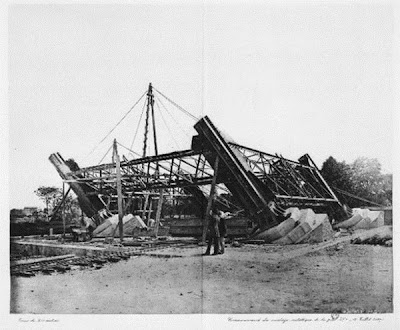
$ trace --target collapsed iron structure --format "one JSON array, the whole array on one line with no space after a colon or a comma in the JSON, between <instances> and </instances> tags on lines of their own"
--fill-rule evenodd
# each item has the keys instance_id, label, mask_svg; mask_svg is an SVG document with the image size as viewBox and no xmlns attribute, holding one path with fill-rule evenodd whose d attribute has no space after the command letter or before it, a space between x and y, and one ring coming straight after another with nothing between
<instances>
[{"instance_id":1,"label":"collapsed iron structure","mask_svg":"<svg viewBox=\"0 0 400 330\"><path fill-rule=\"evenodd\" d=\"M274 226L283 220L283 210L289 207L310 208L327 213L337 218L344 217L342 204L320 173L310 156L306 154L297 161L290 160L278 155L273 155L251 148L237 144L223 136L223 135L206 115L193 126L199 135L193 135L191 149L121 161L117 167L117 162L82 168L75 168L66 162L58 152L48 157L63 179L76 194L83 212L98 224L116 209L118 192L117 187L117 179L120 174L122 197L125 202L125 210L128 206L140 208L145 212L148 195L180 196L192 196L199 206L200 212L205 215L208 202L213 199L227 209L241 210L262 231ZM134 199L142 200L141 206L135 205ZM217 194L213 194L213 183Z\"/></svg>"}]
</instances>

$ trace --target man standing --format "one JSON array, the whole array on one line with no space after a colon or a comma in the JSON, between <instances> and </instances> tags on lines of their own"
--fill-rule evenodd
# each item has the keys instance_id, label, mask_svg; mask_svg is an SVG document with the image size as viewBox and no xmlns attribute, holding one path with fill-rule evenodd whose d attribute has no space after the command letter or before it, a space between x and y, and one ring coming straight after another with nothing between
<instances>
[{"instance_id":1,"label":"man standing","mask_svg":"<svg viewBox=\"0 0 400 330\"><path fill-rule=\"evenodd\" d=\"M212 210L207 230L207 236L208 242L207 249L204 255L210 255L211 247L211 245L214 245L214 251L213 255L217 255L219 252L219 236L220 238L219 229L219 221L220 219L217 210Z\"/></svg>"},{"instance_id":2,"label":"man standing","mask_svg":"<svg viewBox=\"0 0 400 330\"><path fill-rule=\"evenodd\" d=\"M218 211L219 215L219 222L218 226L219 232L219 254L224 254L225 250L225 239L227 232L226 220L227 216L224 212L220 211Z\"/></svg>"}]
</instances>

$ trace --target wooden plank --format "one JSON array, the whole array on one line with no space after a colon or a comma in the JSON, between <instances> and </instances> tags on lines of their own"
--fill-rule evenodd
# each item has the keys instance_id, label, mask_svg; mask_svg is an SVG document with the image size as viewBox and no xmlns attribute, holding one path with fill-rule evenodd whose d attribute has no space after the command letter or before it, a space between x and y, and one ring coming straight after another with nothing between
<instances>
[{"instance_id":1,"label":"wooden plank","mask_svg":"<svg viewBox=\"0 0 400 330\"><path fill-rule=\"evenodd\" d=\"M197 228L195 227L203 228L203 226L202 225L192 224L194 223L187 225L186 224L182 224L170 225L170 230L174 230L174 228L188 228L189 231L191 227L192 228ZM242 228L246 229L247 227L247 225L227 225L228 228Z\"/></svg>"},{"instance_id":2,"label":"wooden plank","mask_svg":"<svg viewBox=\"0 0 400 330\"><path fill-rule=\"evenodd\" d=\"M173 236L186 236L201 237L202 235L202 228L200 227L190 227L189 231L187 227L183 228L182 228L177 227L172 230L170 230L169 234ZM227 232L227 236L245 236L249 233L247 229L248 228L240 228L236 229L228 229Z\"/></svg>"},{"instance_id":3,"label":"wooden plank","mask_svg":"<svg viewBox=\"0 0 400 330\"><path fill-rule=\"evenodd\" d=\"M177 226L185 226L189 227L194 226L203 226L203 220L200 218L194 218L190 219L175 219L170 222L170 226L172 227ZM227 227L247 227L248 223L249 220L245 218L230 218L232 219L227 219L225 220L227 225Z\"/></svg>"},{"instance_id":4,"label":"wooden plank","mask_svg":"<svg viewBox=\"0 0 400 330\"><path fill-rule=\"evenodd\" d=\"M186 233L198 232L202 233L202 227L175 227L169 231L171 234L175 233L179 233L188 232ZM242 227L237 227L235 228L229 228L227 229L227 233L246 232L250 231L246 228Z\"/></svg>"},{"instance_id":5,"label":"wooden plank","mask_svg":"<svg viewBox=\"0 0 400 330\"><path fill-rule=\"evenodd\" d=\"M148 204L147 216L147 220L146 222L144 218L143 221L145 221L146 225L149 226L150 219L153 211L152 209L153 205L153 199L150 195L149 197Z\"/></svg>"},{"instance_id":6,"label":"wooden plank","mask_svg":"<svg viewBox=\"0 0 400 330\"><path fill-rule=\"evenodd\" d=\"M37 263L41 262L54 261L65 259L78 258L75 254L66 254L68 255L55 256L40 258L33 258L31 259L14 261L10 263L10 266L25 265Z\"/></svg>"},{"instance_id":7,"label":"wooden plank","mask_svg":"<svg viewBox=\"0 0 400 330\"><path fill-rule=\"evenodd\" d=\"M149 194L146 194L145 196L145 200L142 212L142 217L141 217L143 220L144 222L146 218L146 214L148 205L149 198Z\"/></svg>"},{"instance_id":8,"label":"wooden plank","mask_svg":"<svg viewBox=\"0 0 400 330\"><path fill-rule=\"evenodd\" d=\"M155 218L156 223L155 224L155 228L154 233L155 237L157 237L159 228L160 219L162 207L163 201L163 189L160 189L159 197L158 202L156 214L156 220Z\"/></svg>"}]
</instances>

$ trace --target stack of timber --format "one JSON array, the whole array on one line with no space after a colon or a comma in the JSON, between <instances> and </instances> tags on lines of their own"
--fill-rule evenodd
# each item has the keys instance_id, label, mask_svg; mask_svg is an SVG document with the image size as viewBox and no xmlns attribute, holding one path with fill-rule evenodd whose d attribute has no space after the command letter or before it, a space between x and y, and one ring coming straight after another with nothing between
<instances>
[{"instance_id":1,"label":"stack of timber","mask_svg":"<svg viewBox=\"0 0 400 330\"><path fill-rule=\"evenodd\" d=\"M203 232L203 218L190 218L188 219L175 219L171 220L170 225L170 229L169 233L171 236L184 237L201 237ZM246 218L233 217L225 220L227 227L227 237L239 237L248 236L250 228L248 228L249 220L250 219Z\"/></svg>"}]
</instances>

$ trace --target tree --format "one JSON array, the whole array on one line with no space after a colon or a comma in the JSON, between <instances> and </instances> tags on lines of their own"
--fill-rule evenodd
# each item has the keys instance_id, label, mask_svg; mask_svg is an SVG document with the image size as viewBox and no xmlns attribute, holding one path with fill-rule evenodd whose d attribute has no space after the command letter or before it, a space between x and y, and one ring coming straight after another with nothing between
<instances>
[{"instance_id":1,"label":"tree","mask_svg":"<svg viewBox=\"0 0 400 330\"><path fill-rule=\"evenodd\" d=\"M78 225L80 224L80 219L81 211L78 200L77 198L72 196L72 192L65 198L64 205L66 223L69 224L74 223ZM61 217L62 208L60 208L59 212L58 212Z\"/></svg>"},{"instance_id":2,"label":"tree","mask_svg":"<svg viewBox=\"0 0 400 330\"><path fill-rule=\"evenodd\" d=\"M330 186L349 192L353 192L352 170L351 166L347 164L343 161L344 162L339 162L334 158L331 155L323 164L321 169L321 173Z\"/></svg>"},{"instance_id":3,"label":"tree","mask_svg":"<svg viewBox=\"0 0 400 330\"><path fill-rule=\"evenodd\" d=\"M392 186L391 175L385 175L381 173L381 165L377 159L371 159L364 157L359 157L352 164L352 174L353 188L357 195L358 196L372 201L379 204L385 204L383 205L391 204Z\"/></svg>"},{"instance_id":4,"label":"tree","mask_svg":"<svg viewBox=\"0 0 400 330\"><path fill-rule=\"evenodd\" d=\"M331 156L324 162L321 170L321 174L332 188L337 188L353 195L378 204L385 205L391 205L392 201L392 174L381 174L381 166L378 160L364 157L358 157L351 165L344 162L338 162ZM367 202L355 198L351 198L347 195L339 192L339 195L343 201L352 207L364 206Z\"/></svg>"},{"instance_id":5,"label":"tree","mask_svg":"<svg viewBox=\"0 0 400 330\"><path fill-rule=\"evenodd\" d=\"M383 203L383 204L388 206L391 205L392 205L392 199L393 175L391 174L384 174L383 177L383 189L384 193L382 197Z\"/></svg>"},{"instance_id":6,"label":"tree","mask_svg":"<svg viewBox=\"0 0 400 330\"><path fill-rule=\"evenodd\" d=\"M47 211L47 215L48 213L50 205L52 209L61 201L62 197L62 191L60 188L54 187L40 186L35 192L36 195L45 203Z\"/></svg>"},{"instance_id":7,"label":"tree","mask_svg":"<svg viewBox=\"0 0 400 330\"><path fill-rule=\"evenodd\" d=\"M41 186L34 192L46 205L46 211L47 217L52 214L61 201L63 197L63 193L61 188ZM72 192L68 195L67 195L64 201L64 206L65 216L68 224L69 223L79 220L81 210L80 209L79 203L75 195L74 196ZM64 208L60 208L57 213L56 218L61 217L61 213Z\"/></svg>"}]
</instances>

